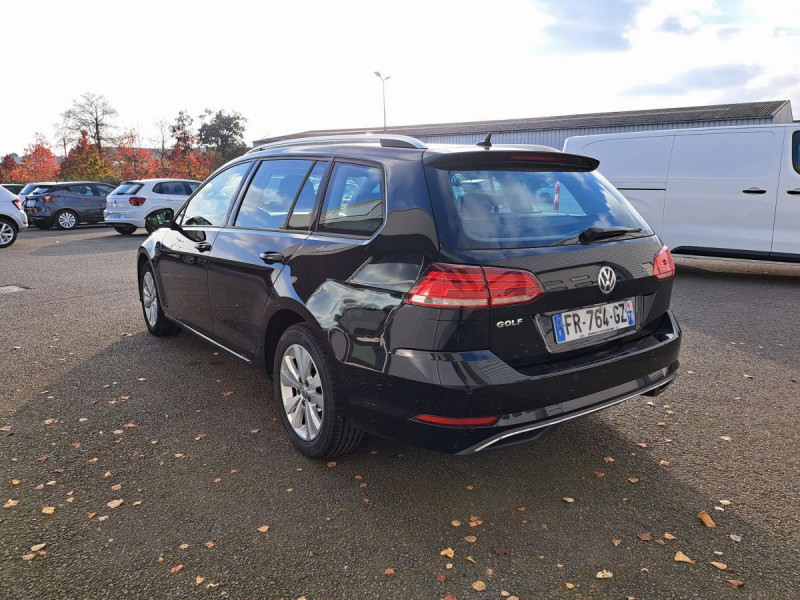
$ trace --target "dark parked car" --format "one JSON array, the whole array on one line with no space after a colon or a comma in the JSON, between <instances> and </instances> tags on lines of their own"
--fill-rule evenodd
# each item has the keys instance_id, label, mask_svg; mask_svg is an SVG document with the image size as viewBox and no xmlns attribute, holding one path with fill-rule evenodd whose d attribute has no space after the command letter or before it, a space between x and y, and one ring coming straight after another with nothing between
<instances>
[{"instance_id":1,"label":"dark parked car","mask_svg":"<svg viewBox=\"0 0 800 600\"><path fill-rule=\"evenodd\" d=\"M260 147L220 168L190 197L167 227L156 230L142 245L137 256L140 296L148 330L158 336L186 329L248 362L265 366L272 379L281 419L294 445L309 458L327 458L354 448L366 431L442 452L468 454L534 439L549 427L640 395L660 393L677 375L680 330L669 308L674 268L670 253L620 194L595 171L597 160L536 146L427 146L412 138L385 136L293 140ZM557 181L567 202L560 207L537 201L536 191ZM461 184L485 181L464 191Z\"/></svg>"},{"instance_id":2,"label":"dark parked car","mask_svg":"<svg viewBox=\"0 0 800 600\"><path fill-rule=\"evenodd\" d=\"M55 225L60 229L72 229L82 222L93 224L103 221L103 211L106 205L106 197L115 189L114 185L89 181L66 182L39 184L25 196L25 211L33 225L41 229L47 229Z\"/></svg>"},{"instance_id":3,"label":"dark parked car","mask_svg":"<svg viewBox=\"0 0 800 600\"><path fill-rule=\"evenodd\" d=\"M17 195L21 192L24 187L24 184L6 183L0 183L0 187L4 188L13 194Z\"/></svg>"}]
</instances>

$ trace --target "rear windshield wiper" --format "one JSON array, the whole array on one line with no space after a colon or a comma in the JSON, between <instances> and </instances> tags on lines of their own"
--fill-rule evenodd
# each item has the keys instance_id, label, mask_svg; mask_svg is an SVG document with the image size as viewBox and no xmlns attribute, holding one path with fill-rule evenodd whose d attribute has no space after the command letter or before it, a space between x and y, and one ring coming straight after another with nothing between
<instances>
[{"instance_id":1,"label":"rear windshield wiper","mask_svg":"<svg viewBox=\"0 0 800 600\"><path fill-rule=\"evenodd\" d=\"M637 227L604 227L590 226L580 233L576 235L565 238L552 245L565 245L577 242L584 244L591 243L595 241L613 238L633 233L637 233L643 230Z\"/></svg>"}]
</instances>

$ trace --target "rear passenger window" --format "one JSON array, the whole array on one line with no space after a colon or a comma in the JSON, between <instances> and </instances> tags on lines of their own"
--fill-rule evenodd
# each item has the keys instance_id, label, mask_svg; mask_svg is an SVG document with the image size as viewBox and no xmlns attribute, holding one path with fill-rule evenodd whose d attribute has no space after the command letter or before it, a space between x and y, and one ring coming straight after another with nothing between
<instances>
[{"instance_id":1,"label":"rear passenger window","mask_svg":"<svg viewBox=\"0 0 800 600\"><path fill-rule=\"evenodd\" d=\"M269 160L260 164L245 194L234 225L238 227L260 229L278 229L283 227L300 188L313 163L307 160Z\"/></svg>"},{"instance_id":2,"label":"rear passenger window","mask_svg":"<svg viewBox=\"0 0 800 600\"><path fill-rule=\"evenodd\" d=\"M153 188L154 193L169 195L181 195L183 196L188 195L183 182L161 182L156 184Z\"/></svg>"},{"instance_id":3,"label":"rear passenger window","mask_svg":"<svg viewBox=\"0 0 800 600\"><path fill-rule=\"evenodd\" d=\"M81 185L69 185L69 191L76 194L90 196L95 195L92 189L89 185L85 185L81 184Z\"/></svg>"},{"instance_id":4,"label":"rear passenger window","mask_svg":"<svg viewBox=\"0 0 800 600\"><path fill-rule=\"evenodd\" d=\"M380 168L370 166L341 163L335 163L326 194L319 223L319 230L356 235L370 235L378 229L383 221L384 205L382 172Z\"/></svg>"},{"instance_id":5,"label":"rear passenger window","mask_svg":"<svg viewBox=\"0 0 800 600\"><path fill-rule=\"evenodd\" d=\"M294 205L288 224L288 228L293 229L309 229L313 213L321 188L322 180L326 169L329 163L320 161L316 163L311 173L307 179Z\"/></svg>"}]
</instances>

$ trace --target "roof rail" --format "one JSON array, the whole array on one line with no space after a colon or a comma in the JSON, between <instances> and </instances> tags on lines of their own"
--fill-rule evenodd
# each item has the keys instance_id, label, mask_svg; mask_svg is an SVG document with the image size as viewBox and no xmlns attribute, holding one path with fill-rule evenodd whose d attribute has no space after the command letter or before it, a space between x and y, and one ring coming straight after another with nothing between
<instances>
[{"instance_id":1,"label":"roof rail","mask_svg":"<svg viewBox=\"0 0 800 600\"><path fill-rule=\"evenodd\" d=\"M409 136L386 134L356 134L354 135L342 135L320 136L301 138L296 138L260 145L247 152L250 153L267 149L281 148L306 145L329 145L353 143L378 143L384 147L420 149L427 149L426 145L418 139Z\"/></svg>"}]
</instances>

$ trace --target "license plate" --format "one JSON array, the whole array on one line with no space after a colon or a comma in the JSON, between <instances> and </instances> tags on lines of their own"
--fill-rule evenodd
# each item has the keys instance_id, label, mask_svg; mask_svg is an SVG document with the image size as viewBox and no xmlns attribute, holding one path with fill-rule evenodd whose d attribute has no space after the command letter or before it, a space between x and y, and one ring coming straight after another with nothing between
<instances>
[{"instance_id":1,"label":"license plate","mask_svg":"<svg viewBox=\"0 0 800 600\"><path fill-rule=\"evenodd\" d=\"M111 220L118 219L122 216L118 213L109 213L106 219Z\"/></svg>"},{"instance_id":2,"label":"license plate","mask_svg":"<svg viewBox=\"0 0 800 600\"><path fill-rule=\"evenodd\" d=\"M629 298L621 301L554 314L552 318L554 327L556 342L562 343L585 338L615 330L624 329L635 325L635 319L633 299Z\"/></svg>"}]
</instances>

